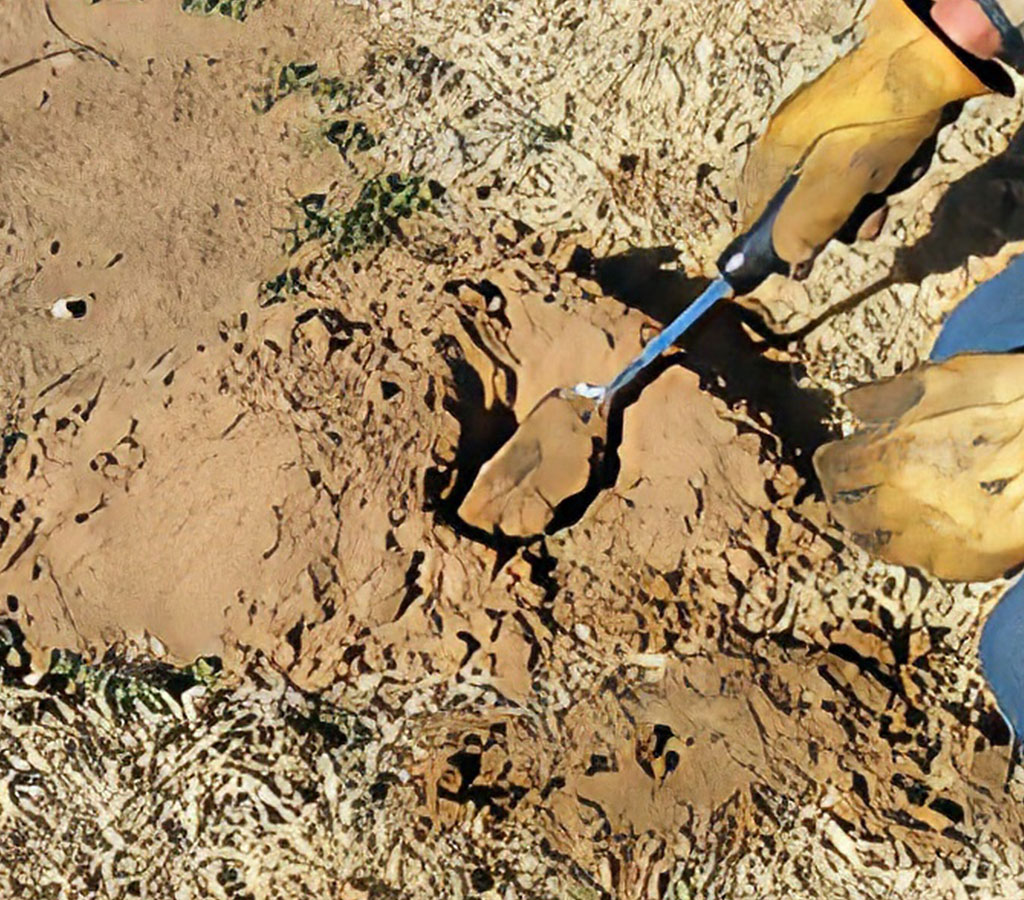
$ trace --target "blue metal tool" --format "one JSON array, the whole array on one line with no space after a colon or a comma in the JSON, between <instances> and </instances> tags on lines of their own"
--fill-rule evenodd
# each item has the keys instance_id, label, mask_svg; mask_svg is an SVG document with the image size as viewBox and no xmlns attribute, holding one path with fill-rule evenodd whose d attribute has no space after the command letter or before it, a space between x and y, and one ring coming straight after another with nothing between
<instances>
[{"instance_id":1,"label":"blue metal tool","mask_svg":"<svg viewBox=\"0 0 1024 900\"><path fill-rule=\"evenodd\" d=\"M712 282L704 292L654 338L644 348L621 372L605 385L594 385L584 382L575 386L574 391L581 396L592 400L599 405L609 404L616 393L634 381L637 376L668 349L696 322L720 300L733 295L733 288L723 277Z\"/></svg>"}]
</instances>

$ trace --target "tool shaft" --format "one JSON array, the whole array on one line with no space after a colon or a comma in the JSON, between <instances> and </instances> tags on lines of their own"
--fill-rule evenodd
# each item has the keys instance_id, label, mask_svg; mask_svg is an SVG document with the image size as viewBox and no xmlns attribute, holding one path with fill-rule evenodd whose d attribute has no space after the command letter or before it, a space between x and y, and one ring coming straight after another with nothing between
<instances>
[{"instance_id":1,"label":"tool shaft","mask_svg":"<svg viewBox=\"0 0 1024 900\"><path fill-rule=\"evenodd\" d=\"M653 339L648 343L640 354L609 382L604 392L604 401L608 402L613 395L633 381L638 375L671 346L698 320L720 300L731 296L733 289L724 278L716 278L707 289Z\"/></svg>"}]
</instances>

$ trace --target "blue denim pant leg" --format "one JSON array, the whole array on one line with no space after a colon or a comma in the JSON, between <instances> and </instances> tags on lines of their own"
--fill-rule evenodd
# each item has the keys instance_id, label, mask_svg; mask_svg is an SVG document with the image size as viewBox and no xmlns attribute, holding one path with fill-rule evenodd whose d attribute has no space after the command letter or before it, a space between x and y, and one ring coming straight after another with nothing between
<instances>
[{"instance_id":1,"label":"blue denim pant leg","mask_svg":"<svg viewBox=\"0 0 1024 900\"><path fill-rule=\"evenodd\" d=\"M994 353L1015 351L1024 348L1024 254L1016 257L1004 271L994 278L980 285L960 303L948 317L932 349L930 357L932 361L942 361L959 353L972 352Z\"/></svg>"}]
</instances>

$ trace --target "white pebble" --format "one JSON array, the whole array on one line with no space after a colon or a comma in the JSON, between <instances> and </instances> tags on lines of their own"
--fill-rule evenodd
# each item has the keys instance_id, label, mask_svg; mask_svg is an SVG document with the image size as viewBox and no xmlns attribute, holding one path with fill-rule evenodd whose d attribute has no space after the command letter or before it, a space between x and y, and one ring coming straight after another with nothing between
<instances>
[{"instance_id":1,"label":"white pebble","mask_svg":"<svg viewBox=\"0 0 1024 900\"><path fill-rule=\"evenodd\" d=\"M51 308L51 314L58 319L67 319L80 318L84 313L87 308L88 301L86 297L71 295L73 296L62 297L55 301Z\"/></svg>"}]
</instances>

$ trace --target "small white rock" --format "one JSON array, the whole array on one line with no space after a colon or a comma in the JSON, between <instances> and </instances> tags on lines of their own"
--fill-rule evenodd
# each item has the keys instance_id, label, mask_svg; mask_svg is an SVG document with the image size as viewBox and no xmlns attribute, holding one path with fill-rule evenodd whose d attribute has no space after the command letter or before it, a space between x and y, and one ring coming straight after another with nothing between
<instances>
[{"instance_id":1,"label":"small white rock","mask_svg":"<svg viewBox=\"0 0 1024 900\"><path fill-rule=\"evenodd\" d=\"M82 296L71 295L57 299L51 307L51 313L55 319L69 319L80 318L84 315L88 305L88 298Z\"/></svg>"},{"instance_id":2,"label":"small white rock","mask_svg":"<svg viewBox=\"0 0 1024 900\"><path fill-rule=\"evenodd\" d=\"M628 656L624 661L628 664L648 669L657 669L664 668L667 663L667 657L665 654L653 653L639 653Z\"/></svg>"},{"instance_id":3,"label":"small white rock","mask_svg":"<svg viewBox=\"0 0 1024 900\"><path fill-rule=\"evenodd\" d=\"M150 634L148 638L149 649L152 654L157 657L162 657L166 652L166 648L162 641L154 635Z\"/></svg>"}]
</instances>

